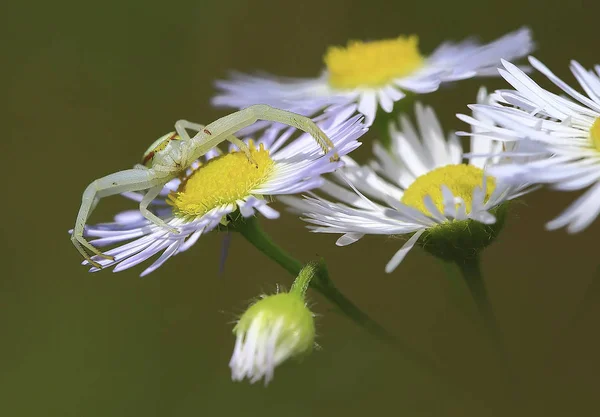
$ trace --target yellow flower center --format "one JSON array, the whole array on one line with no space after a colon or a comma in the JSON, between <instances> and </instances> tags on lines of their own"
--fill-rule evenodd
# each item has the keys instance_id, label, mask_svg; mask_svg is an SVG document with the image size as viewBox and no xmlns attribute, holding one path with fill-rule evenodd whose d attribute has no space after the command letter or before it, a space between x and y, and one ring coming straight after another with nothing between
<instances>
[{"instance_id":1,"label":"yellow flower center","mask_svg":"<svg viewBox=\"0 0 600 417\"><path fill-rule=\"evenodd\" d=\"M592 143L596 149L596 150L600 152L600 117L594 121L594 122L590 130L590 138Z\"/></svg>"},{"instance_id":2,"label":"yellow flower center","mask_svg":"<svg viewBox=\"0 0 600 417\"><path fill-rule=\"evenodd\" d=\"M362 86L367 87L380 87L387 84L394 79L406 76L422 66L423 58L418 49L418 36L401 36L397 38L370 42L354 41L349 41L347 47L330 47L324 57L329 75L329 82L332 87L342 89L350 89Z\"/></svg>"},{"instance_id":3,"label":"yellow flower center","mask_svg":"<svg viewBox=\"0 0 600 417\"><path fill-rule=\"evenodd\" d=\"M482 187L484 171L472 165L461 164L457 165L449 165L437 168L417 178L406 190L400 201L407 205L417 209L427 215L432 215L425 206L423 200L425 196L430 195L433 201L438 210L443 213L443 198L441 188L442 184L446 186L452 191L454 197L460 197L465 203L466 212L470 214L472 207L472 200L473 190L477 187ZM484 201L487 201L495 189L495 178L486 175L487 186Z\"/></svg>"},{"instance_id":4,"label":"yellow flower center","mask_svg":"<svg viewBox=\"0 0 600 417\"><path fill-rule=\"evenodd\" d=\"M265 149L262 143L258 150L250 140L249 146L252 158L256 165L249 161L244 152L236 151L212 159L197 169L187 178L183 181L178 191L170 194L167 202L172 205L175 214L181 217L200 217L214 208L224 205L233 204L238 200L248 197L255 188L267 181L274 167L274 161L270 158L269 151Z\"/></svg>"}]
</instances>

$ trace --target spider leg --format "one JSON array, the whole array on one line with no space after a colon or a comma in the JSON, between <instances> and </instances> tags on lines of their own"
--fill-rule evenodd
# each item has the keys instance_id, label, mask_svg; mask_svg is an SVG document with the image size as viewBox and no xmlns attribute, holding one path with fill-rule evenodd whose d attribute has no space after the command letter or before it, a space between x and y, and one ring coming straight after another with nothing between
<instances>
[{"instance_id":1,"label":"spider leg","mask_svg":"<svg viewBox=\"0 0 600 417\"><path fill-rule=\"evenodd\" d=\"M205 126L200 124L195 123L185 120L178 120L175 124L175 128L178 135L185 141L189 141L190 137L186 130L187 129L196 130L197 132L201 132L208 135L211 135L210 131L205 129ZM249 148L247 144L240 139L235 136L231 135L225 139L237 146L246 156L249 162L258 167L257 163L253 159Z\"/></svg>"},{"instance_id":2,"label":"spider leg","mask_svg":"<svg viewBox=\"0 0 600 417\"><path fill-rule=\"evenodd\" d=\"M85 225L89 217L101 198L130 191L138 191L154 187L160 184L165 184L170 178L166 176L157 177L155 171L147 169L130 169L111 174L96 180L91 183L85 190L82 197L82 201L71 237L72 242L81 255L91 264L96 267L101 267L98 263L92 260L86 249L94 254L107 259L113 259L112 257L105 255L85 239L83 236Z\"/></svg>"},{"instance_id":3,"label":"spider leg","mask_svg":"<svg viewBox=\"0 0 600 417\"><path fill-rule=\"evenodd\" d=\"M250 163L251 163L257 168L258 168L258 164L256 163L252 157L250 149L247 144L238 138L232 135L225 140L227 140L238 147L241 151L245 153L245 155Z\"/></svg>"},{"instance_id":4,"label":"spider leg","mask_svg":"<svg viewBox=\"0 0 600 417\"><path fill-rule=\"evenodd\" d=\"M261 105L253 105L212 122L190 139L192 146L191 157L195 160L223 141L229 139L231 135L243 128L251 125L259 120L264 120L281 123L294 127L311 135L325 154L335 149L334 145L324 132L309 118L295 113L271 107L267 105L259 104ZM332 162L340 159L336 152L330 159Z\"/></svg>"},{"instance_id":5,"label":"spider leg","mask_svg":"<svg viewBox=\"0 0 600 417\"><path fill-rule=\"evenodd\" d=\"M196 130L194 131L201 132L206 126L199 124L195 123L185 120L178 120L175 124L175 128L177 133L181 139L181 140L185 141L189 141L190 137L186 129Z\"/></svg>"},{"instance_id":6,"label":"spider leg","mask_svg":"<svg viewBox=\"0 0 600 417\"><path fill-rule=\"evenodd\" d=\"M148 209L149 204L159 195L165 185L160 184L153 187L148 190L140 202L139 209L142 215L147 219L158 226L166 229L170 232L176 234L180 232L177 229L169 225L149 210Z\"/></svg>"},{"instance_id":7,"label":"spider leg","mask_svg":"<svg viewBox=\"0 0 600 417\"><path fill-rule=\"evenodd\" d=\"M319 128L313 120L308 117L300 115L299 114L265 105L254 105L249 107L257 119L277 122L291 126L310 134L322 149L326 153L334 149L334 145L327 135ZM337 154L333 156L339 159Z\"/></svg>"},{"instance_id":8,"label":"spider leg","mask_svg":"<svg viewBox=\"0 0 600 417\"><path fill-rule=\"evenodd\" d=\"M277 122L291 126L310 134L321 148L325 154L334 149L334 144L330 139L316 124L313 120L308 117L291 112L275 108L265 105L254 105L247 108L251 109L257 119ZM333 162L340 160L338 154L334 153L330 160Z\"/></svg>"}]
</instances>

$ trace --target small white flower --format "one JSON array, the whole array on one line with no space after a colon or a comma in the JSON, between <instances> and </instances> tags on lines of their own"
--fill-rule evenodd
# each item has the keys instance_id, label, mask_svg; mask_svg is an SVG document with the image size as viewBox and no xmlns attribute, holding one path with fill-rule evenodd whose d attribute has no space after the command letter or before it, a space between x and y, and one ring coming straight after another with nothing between
<instances>
[{"instance_id":1,"label":"small white flower","mask_svg":"<svg viewBox=\"0 0 600 417\"><path fill-rule=\"evenodd\" d=\"M314 317L300 294L290 292L271 295L261 299L251 306L242 316L234 329L236 340L234 350L229 365L232 372L232 380L240 381L247 377L252 384L264 378L265 386L273 377L275 367L290 358L304 355L310 352L314 345L315 332Z\"/></svg>"},{"instance_id":2,"label":"small white flower","mask_svg":"<svg viewBox=\"0 0 600 417\"><path fill-rule=\"evenodd\" d=\"M443 43L429 57L419 53L417 36L401 36L395 39L367 42L351 41L346 48L330 47L324 58L326 68L319 77L306 79L277 77L269 75L254 75L234 74L231 80L216 82L221 92L214 97L213 104L226 107L243 108L255 103L264 103L314 117L318 112L344 108L355 108L366 117L366 125L372 124L379 106L388 114L392 111L394 103L402 99L408 94L422 94L436 91L441 84L479 76L497 76L496 68L501 58L517 59L530 53L534 47L529 29L523 28L483 46L469 39L458 43ZM263 123L254 128L267 125Z\"/></svg>"},{"instance_id":3,"label":"small white flower","mask_svg":"<svg viewBox=\"0 0 600 417\"><path fill-rule=\"evenodd\" d=\"M165 188L161 196L152 203L155 211L168 225L178 229L180 233L174 234L146 220L139 212L129 211L116 215L115 222L86 227L86 235L97 238L91 243L98 247L116 244L120 245L104 253L115 258L111 260L98 257L92 258L103 267L115 266L114 272L125 270L161 253L156 261L142 272L143 276L155 270L172 256L190 248L200 237L226 221L226 216L238 210L243 217L253 216L257 212L270 219L279 218L279 213L268 205L268 199L273 196L301 193L320 186L323 181L320 175L336 170L343 162L331 162L329 155L325 155L310 135L304 134L293 140L289 140L295 129L288 129L279 135L273 135L271 131L266 131L256 142L248 141L252 156L258 167L248 162L246 155L233 149L226 156L212 151L190 171L184 181L172 180ZM358 115L346 121L348 114L340 114L320 126L331 139L339 156L343 156L361 145L357 140L366 130ZM140 201L142 196L136 193L125 193L127 197ZM93 267L89 271L99 270Z\"/></svg>"},{"instance_id":4,"label":"small white flower","mask_svg":"<svg viewBox=\"0 0 600 417\"><path fill-rule=\"evenodd\" d=\"M446 140L433 110L416 104L416 115L420 136L405 116L400 117L401 131L397 131L394 124L390 124L391 148L390 152L375 142L374 151L376 159L366 166L360 166L348 157L344 158L346 166L336 172L337 182L327 181L319 190L337 201L333 202L314 194L304 200L290 196L280 198L296 211L304 214L314 232L344 234L337 241L337 245L344 246L355 242L367 234L394 235L410 235L409 239L387 264L386 272L392 272L417 242L432 254L447 260L456 260L488 245L499 230L494 213L502 215L501 204L526 192L525 185L513 186L496 183L494 178L485 174L484 170L489 158L473 158L469 164L463 163L463 150L458 137L451 133ZM471 140L471 150L478 154L493 155L501 150L497 144L475 135ZM480 99L484 100L485 92L481 91Z\"/></svg>"},{"instance_id":5,"label":"small white flower","mask_svg":"<svg viewBox=\"0 0 600 417\"><path fill-rule=\"evenodd\" d=\"M577 61L571 61L571 70L586 95L579 92L565 83L534 57L529 57L531 64L570 97L560 96L542 88L513 64L504 61L500 73L516 90L498 90L494 96L496 100L492 105L473 105L474 109L487 117L487 121L476 120L459 114L460 118L476 127L481 135L510 144L511 142L537 144L539 148L532 153L539 158L490 168L490 173L503 180L514 184L523 182L546 184L557 190L565 191L589 189L560 215L545 226L551 230L567 226L567 232L575 233L584 229L594 221L600 212L600 66L595 66L595 72L585 70Z\"/></svg>"}]
</instances>

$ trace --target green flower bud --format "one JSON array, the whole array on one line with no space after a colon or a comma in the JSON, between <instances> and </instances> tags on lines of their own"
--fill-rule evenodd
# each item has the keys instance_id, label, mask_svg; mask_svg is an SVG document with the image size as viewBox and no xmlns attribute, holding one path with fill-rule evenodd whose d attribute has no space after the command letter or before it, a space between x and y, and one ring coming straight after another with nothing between
<instances>
[{"instance_id":1,"label":"green flower bud","mask_svg":"<svg viewBox=\"0 0 600 417\"><path fill-rule=\"evenodd\" d=\"M273 377L275 367L290 358L303 356L311 351L314 345L315 333L314 315L305 304L304 296L308 283L306 279L306 275L301 272L290 292L285 292L267 296L252 304L242 316L233 331L236 336L236 341L232 357L229 364L232 372L232 379L238 381L248 378L251 384L264 378L265 385L269 383Z\"/></svg>"}]
</instances>

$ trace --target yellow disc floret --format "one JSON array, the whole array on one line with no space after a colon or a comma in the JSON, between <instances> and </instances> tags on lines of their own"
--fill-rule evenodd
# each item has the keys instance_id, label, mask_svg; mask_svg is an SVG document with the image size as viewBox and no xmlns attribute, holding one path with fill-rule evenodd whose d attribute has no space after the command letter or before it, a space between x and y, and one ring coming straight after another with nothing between
<instances>
[{"instance_id":1,"label":"yellow disc floret","mask_svg":"<svg viewBox=\"0 0 600 417\"><path fill-rule=\"evenodd\" d=\"M261 144L258 150L251 141L249 147L253 161L249 161L245 153L237 151L212 159L193 172L182 184L179 190L169 196L169 202L173 207L174 213L179 216L188 218L202 216L212 209L227 204L235 204L237 200L244 199L250 195L252 191L269 179L274 167L274 161L270 158L269 151Z\"/></svg>"},{"instance_id":2,"label":"yellow disc floret","mask_svg":"<svg viewBox=\"0 0 600 417\"><path fill-rule=\"evenodd\" d=\"M425 196L429 195L440 212L443 212L443 198L441 188L442 184L446 186L452 191L454 197L460 197L465 203L467 213L471 212L473 190L477 187L481 187L483 183L483 170L471 165L460 164L456 165L449 165L437 168L417 178L406 190L401 198L401 202L417 209L427 215L432 215L425 206L423 200ZM486 175L486 193L484 201L487 201L495 189L495 178Z\"/></svg>"},{"instance_id":3,"label":"yellow disc floret","mask_svg":"<svg viewBox=\"0 0 600 417\"><path fill-rule=\"evenodd\" d=\"M600 117L596 118L590 130L590 137L592 144L596 149L596 150L600 152Z\"/></svg>"},{"instance_id":4,"label":"yellow disc floret","mask_svg":"<svg viewBox=\"0 0 600 417\"><path fill-rule=\"evenodd\" d=\"M418 36L407 36L402 36L392 39L368 42L356 41L349 41L347 47L330 47L324 57L329 75L329 82L332 87L342 89L350 89L358 87L382 87L394 79L406 76L422 66L423 58L418 49Z\"/></svg>"}]
</instances>

